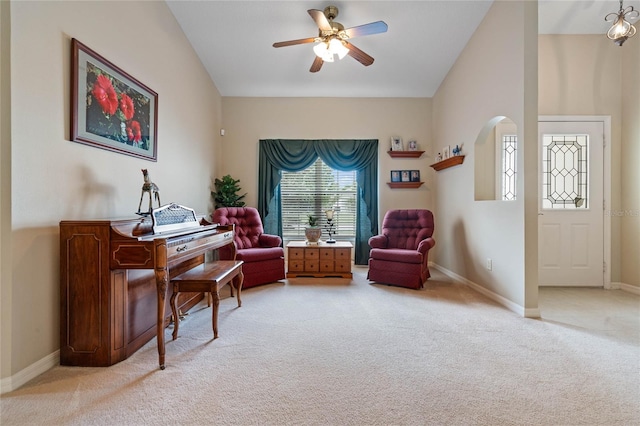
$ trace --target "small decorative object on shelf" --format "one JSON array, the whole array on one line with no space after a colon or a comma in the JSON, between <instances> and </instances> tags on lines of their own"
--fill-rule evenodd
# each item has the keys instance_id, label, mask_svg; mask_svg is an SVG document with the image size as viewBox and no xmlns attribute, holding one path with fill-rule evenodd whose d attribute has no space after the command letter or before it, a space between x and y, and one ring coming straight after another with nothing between
<instances>
[{"instance_id":1,"label":"small decorative object on shelf","mask_svg":"<svg viewBox=\"0 0 640 426\"><path fill-rule=\"evenodd\" d=\"M391 150L394 151L403 151L404 149L402 139L398 137L392 137L391 140Z\"/></svg>"},{"instance_id":2,"label":"small decorative object on shelf","mask_svg":"<svg viewBox=\"0 0 640 426\"><path fill-rule=\"evenodd\" d=\"M408 150L411 151L417 151L418 149L417 145L417 141L415 140L409 140L408 145Z\"/></svg>"},{"instance_id":3,"label":"small decorative object on shelf","mask_svg":"<svg viewBox=\"0 0 640 426\"><path fill-rule=\"evenodd\" d=\"M445 160L449 158L450 156L450 148L449 146L445 146L443 149L443 158L441 159Z\"/></svg>"},{"instance_id":4,"label":"small decorative object on shelf","mask_svg":"<svg viewBox=\"0 0 640 426\"><path fill-rule=\"evenodd\" d=\"M335 211L333 209L329 209L325 211L325 213L327 220L327 233L329 237L325 242L329 244L332 244L337 242L332 237L335 233L333 219Z\"/></svg>"},{"instance_id":5,"label":"small decorative object on shelf","mask_svg":"<svg viewBox=\"0 0 640 426\"><path fill-rule=\"evenodd\" d=\"M457 165L462 164L464 160L465 155L457 155L443 160L430 165L434 170L438 171Z\"/></svg>"},{"instance_id":6,"label":"small decorative object on shelf","mask_svg":"<svg viewBox=\"0 0 640 426\"><path fill-rule=\"evenodd\" d=\"M439 152L436 157L436 161L438 162L442 161L443 158L441 153Z\"/></svg>"},{"instance_id":7,"label":"small decorative object on shelf","mask_svg":"<svg viewBox=\"0 0 640 426\"><path fill-rule=\"evenodd\" d=\"M455 148L453 148L452 152L454 156L459 156L461 153L461 147L458 145L456 145Z\"/></svg>"}]
</instances>

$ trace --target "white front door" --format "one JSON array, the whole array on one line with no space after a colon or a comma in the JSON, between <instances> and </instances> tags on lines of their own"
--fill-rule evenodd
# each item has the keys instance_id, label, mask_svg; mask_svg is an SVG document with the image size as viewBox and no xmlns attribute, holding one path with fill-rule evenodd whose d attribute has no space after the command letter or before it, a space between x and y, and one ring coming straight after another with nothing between
<instances>
[{"instance_id":1,"label":"white front door","mask_svg":"<svg viewBox=\"0 0 640 426\"><path fill-rule=\"evenodd\" d=\"M539 219L538 223L539 241L539 286L595 286L600 287L604 285L604 195L603 144L604 122L562 122L540 121L539 126Z\"/></svg>"}]
</instances>

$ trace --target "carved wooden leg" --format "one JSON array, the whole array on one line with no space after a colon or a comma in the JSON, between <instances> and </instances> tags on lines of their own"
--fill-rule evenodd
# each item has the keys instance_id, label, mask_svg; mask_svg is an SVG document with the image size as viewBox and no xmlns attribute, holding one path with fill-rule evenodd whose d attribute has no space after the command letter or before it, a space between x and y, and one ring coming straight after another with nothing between
<instances>
[{"instance_id":1,"label":"carved wooden leg","mask_svg":"<svg viewBox=\"0 0 640 426\"><path fill-rule=\"evenodd\" d=\"M241 292L244 278L244 276L242 271L241 268L237 276L233 279L231 288L232 287L236 288L238 307L242 306L241 296Z\"/></svg>"},{"instance_id":2,"label":"carved wooden leg","mask_svg":"<svg viewBox=\"0 0 640 426\"><path fill-rule=\"evenodd\" d=\"M212 284L211 294L213 299L212 318L212 326L214 335L214 339L218 338L218 329L217 325L218 319L218 314L220 299L219 291L217 288L217 284Z\"/></svg>"},{"instance_id":3,"label":"carved wooden leg","mask_svg":"<svg viewBox=\"0 0 640 426\"><path fill-rule=\"evenodd\" d=\"M161 370L165 370L165 349L164 330L165 304L167 288L169 280L169 273L167 265L166 248L166 240L162 239L158 239L154 241L154 249L156 257L156 263L155 274L157 289L157 341L159 360L159 365Z\"/></svg>"},{"instance_id":4,"label":"carved wooden leg","mask_svg":"<svg viewBox=\"0 0 640 426\"><path fill-rule=\"evenodd\" d=\"M177 307L178 300L177 295L178 297L178 292L176 286L174 286L173 293L170 299L170 303L172 311L174 322L174 329L172 335L173 340L176 340L178 336L178 331L180 319Z\"/></svg>"}]
</instances>

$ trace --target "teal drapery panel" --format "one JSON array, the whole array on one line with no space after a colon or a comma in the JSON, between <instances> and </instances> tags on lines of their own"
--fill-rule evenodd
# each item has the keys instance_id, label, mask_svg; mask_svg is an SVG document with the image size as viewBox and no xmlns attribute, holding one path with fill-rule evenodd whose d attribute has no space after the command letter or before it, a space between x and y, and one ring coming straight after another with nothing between
<instances>
[{"instance_id":1,"label":"teal drapery panel","mask_svg":"<svg viewBox=\"0 0 640 426\"><path fill-rule=\"evenodd\" d=\"M377 172L378 140L294 140L268 139L259 141L259 178L258 209L262 217L266 232L282 235L282 227L279 186L281 178L280 171L296 172L309 168L319 156L329 167L343 171L357 170L358 200L355 252L355 264L367 264L369 251L368 238L378 233L377 196Z\"/></svg>"}]
</instances>

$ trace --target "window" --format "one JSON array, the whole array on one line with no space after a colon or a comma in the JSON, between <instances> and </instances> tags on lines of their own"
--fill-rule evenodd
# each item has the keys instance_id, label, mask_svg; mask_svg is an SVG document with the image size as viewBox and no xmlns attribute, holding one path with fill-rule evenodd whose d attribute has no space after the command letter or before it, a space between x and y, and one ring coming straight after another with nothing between
<instances>
[{"instance_id":1,"label":"window","mask_svg":"<svg viewBox=\"0 0 640 426\"><path fill-rule=\"evenodd\" d=\"M502 136L501 159L501 175L502 173L501 196L502 200L516 200L516 155L517 135L505 135Z\"/></svg>"},{"instance_id":2,"label":"window","mask_svg":"<svg viewBox=\"0 0 640 426\"><path fill-rule=\"evenodd\" d=\"M589 135L552 135L544 134L542 148L542 209L588 209L588 176L589 170L588 165Z\"/></svg>"},{"instance_id":3,"label":"window","mask_svg":"<svg viewBox=\"0 0 640 426\"><path fill-rule=\"evenodd\" d=\"M495 125L495 200L509 201L516 200L517 168L517 127L511 120L505 118Z\"/></svg>"},{"instance_id":4,"label":"window","mask_svg":"<svg viewBox=\"0 0 640 426\"><path fill-rule=\"evenodd\" d=\"M331 209L335 210L334 222L336 233L335 238L339 240L355 240L357 197L356 171L349 171L345 172L332 169L319 159L310 167L300 172L282 172L282 179L280 184L281 194L281 204L283 235L283 239L304 239L304 230L307 225L307 219L310 214L319 219L318 225L325 227L326 221L325 210Z\"/></svg>"}]
</instances>

